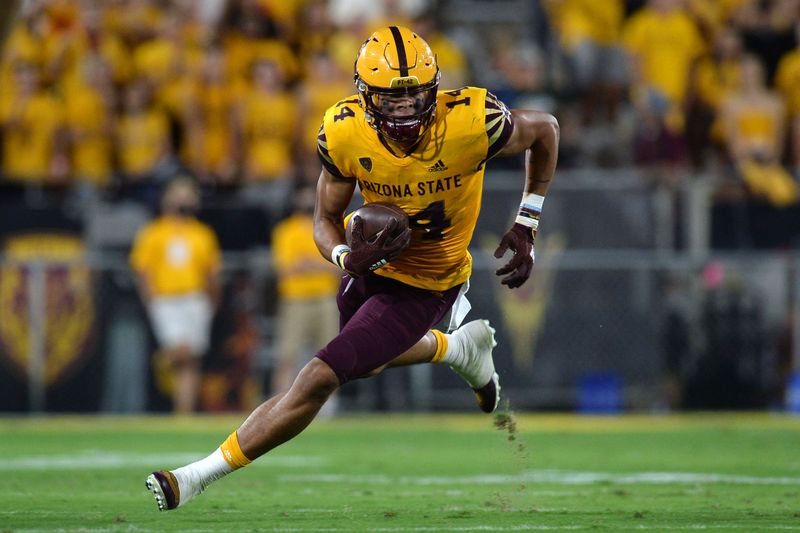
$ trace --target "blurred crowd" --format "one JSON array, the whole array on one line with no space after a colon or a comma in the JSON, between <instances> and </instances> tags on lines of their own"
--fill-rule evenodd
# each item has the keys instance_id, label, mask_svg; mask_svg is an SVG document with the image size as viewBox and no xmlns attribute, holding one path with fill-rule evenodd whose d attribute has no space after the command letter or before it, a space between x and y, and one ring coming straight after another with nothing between
<instances>
[{"instance_id":1,"label":"blurred crowd","mask_svg":"<svg viewBox=\"0 0 800 533\"><path fill-rule=\"evenodd\" d=\"M562 167L636 165L669 169L717 170L724 179L719 194L754 194L778 208L797 203L800 147L800 0L531 0L526 11L532 16L509 27L476 24L471 32L441 23L456 2L385 0L380 2L321 0L27 0L9 28L0 66L0 132L2 136L2 173L5 183L42 184L108 197L154 200L165 180L179 172L192 176L208 190L239 194L244 202L283 206L292 187L315 182L319 169L315 153L316 134L325 108L353 93L352 63L362 38L385 23L409 25L430 42L443 69L443 89L474 83L490 89L512 106L535 106L556 113L562 124Z\"/></svg>"},{"instance_id":2,"label":"blurred crowd","mask_svg":"<svg viewBox=\"0 0 800 533\"><path fill-rule=\"evenodd\" d=\"M800 2L793 0L653 0L642 2L573 0L545 0L566 72L566 83L580 104L576 119L583 127L602 120L618 135L604 136L612 144L623 143L630 151L630 161L636 164L716 171L722 179L719 194L745 192L780 208L798 202L797 180L800 174ZM628 108L630 118L627 129L619 111ZM582 137L587 132L574 128Z\"/></svg>"},{"instance_id":3,"label":"blurred crowd","mask_svg":"<svg viewBox=\"0 0 800 533\"><path fill-rule=\"evenodd\" d=\"M281 206L289 189L296 181L315 180L320 169L315 156L317 135L324 109L352 93L352 61L368 28L383 23L356 17L351 25L334 25L325 1L234 0L226 2L135 0L84 1L44 0L26 2L8 34L0 70L0 125L2 129L2 174L7 181L75 186L83 191L108 192L148 199L157 198L158 184L179 172L188 173L205 186L242 192L242 199ZM464 61L455 47L443 46L443 62L450 53L458 65ZM377 15L402 23L389 4Z\"/></svg>"}]
</instances>

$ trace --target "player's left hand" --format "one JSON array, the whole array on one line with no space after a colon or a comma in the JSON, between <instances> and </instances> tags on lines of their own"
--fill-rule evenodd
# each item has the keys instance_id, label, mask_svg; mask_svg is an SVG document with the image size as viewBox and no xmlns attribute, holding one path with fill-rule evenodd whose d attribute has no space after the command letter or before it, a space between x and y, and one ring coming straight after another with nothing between
<instances>
[{"instance_id":1,"label":"player's left hand","mask_svg":"<svg viewBox=\"0 0 800 533\"><path fill-rule=\"evenodd\" d=\"M520 286L530 277L534 262L534 237L532 229L516 222L504 236L494 254L495 258L501 258L509 248L514 254L508 263L496 271L496 275L501 276L507 275L500 282L512 289Z\"/></svg>"}]
</instances>

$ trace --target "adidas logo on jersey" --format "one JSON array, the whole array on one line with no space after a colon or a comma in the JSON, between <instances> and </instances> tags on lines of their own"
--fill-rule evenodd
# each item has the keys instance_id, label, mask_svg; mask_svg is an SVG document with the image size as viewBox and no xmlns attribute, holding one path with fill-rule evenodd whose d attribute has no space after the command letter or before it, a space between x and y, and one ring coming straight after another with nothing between
<instances>
[{"instance_id":1,"label":"adidas logo on jersey","mask_svg":"<svg viewBox=\"0 0 800 533\"><path fill-rule=\"evenodd\" d=\"M440 158L434 165L433 165L427 168L428 173L429 172L438 172L447 170L448 168Z\"/></svg>"}]
</instances>

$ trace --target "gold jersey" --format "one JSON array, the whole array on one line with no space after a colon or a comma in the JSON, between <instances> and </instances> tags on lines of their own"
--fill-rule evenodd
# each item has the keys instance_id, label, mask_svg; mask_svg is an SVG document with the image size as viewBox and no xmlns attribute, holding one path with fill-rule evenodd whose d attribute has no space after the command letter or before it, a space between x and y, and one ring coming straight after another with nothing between
<instances>
[{"instance_id":1,"label":"gold jersey","mask_svg":"<svg viewBox=\"0 0 800 533\"><path fill-rule=\"evenodd\" d=\"M216 235L211 227L195 219L185 219L168 216L162 216L144 226L138 233L130 254L130 264L135 271L147 276L153 294L157 296L166 296L186 294L206 290L209 276L219 271L221 262L221 253Z\"/></svg>"},{"instance_id":2,"label":"gold jersey","mask_svg":"<svg viewBox=\"0 0 800 533\"><path fill-rule=\"evenodd\" d=\"M409 155L398 157L383 144L376 131L369 126L356 96L342 100L327 110L318 140L318 153L325 168L336 177L356 179L366 203L385 202L397 205L408 214L413 232L410 246L401 256L375 273L413 286L435 291L443 291L467 281L471 273L472 261L468 248L480 211L485 162L498 153L507 141L514 127L510 112L494 95L481 88L465 87L459 90L438 92L435 120L422 143Z\"/></svg>"}]
</instances>

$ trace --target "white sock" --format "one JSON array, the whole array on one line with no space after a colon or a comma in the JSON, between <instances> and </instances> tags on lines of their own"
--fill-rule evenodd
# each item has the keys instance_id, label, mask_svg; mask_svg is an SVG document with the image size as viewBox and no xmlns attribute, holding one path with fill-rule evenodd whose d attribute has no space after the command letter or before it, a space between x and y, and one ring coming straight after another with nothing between
<instances>
[{"instance_id":1,"label":"white sock","mask_svg":"<svg viewBox=\"0 0 800 533\"><path fill-rule=\"evenodd\" d=\"M467 361L462 342L459 336L452 334L444 334L448 341L444 356L443 355L441 362L455 368L461 368Z\"/></svg>"},{"instance_id":2,"label":"white sock","mask_svg":"<svg viewBox=\"0 0 800 533\"><path fill-rule=\"evenodd\" d=\"M211 483L223 477L234 470L232 468L223 456L222 450L219 448L205 458L185 466L172 471L178 480L181 488L193 486L199 482L201 491Z\"/></svg>"}]
</instances>

